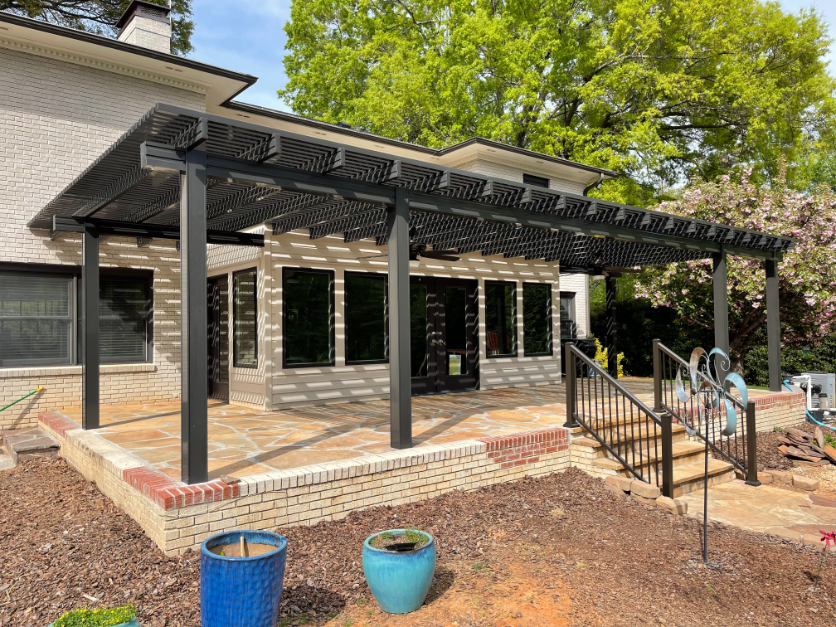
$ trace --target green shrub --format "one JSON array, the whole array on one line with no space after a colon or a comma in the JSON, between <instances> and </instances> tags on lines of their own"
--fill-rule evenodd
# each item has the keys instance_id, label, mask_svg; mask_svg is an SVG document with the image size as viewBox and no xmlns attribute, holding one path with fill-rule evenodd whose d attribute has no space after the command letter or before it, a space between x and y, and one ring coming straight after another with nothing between
<instances>
[{"instance_id":1,"label":"green shrub","mask_svg":"<svg viewBox=\"0 0 836 627\"><path fill-rule=\"evenodd\" d=\"M63 615L54 623L54 627L113 627L120 624L129 622L135 618L135 608L130 604L120 607L107 609L105 608L92 610L88 609L79 609L71 611Z\"/></svg>"}]
</instances>

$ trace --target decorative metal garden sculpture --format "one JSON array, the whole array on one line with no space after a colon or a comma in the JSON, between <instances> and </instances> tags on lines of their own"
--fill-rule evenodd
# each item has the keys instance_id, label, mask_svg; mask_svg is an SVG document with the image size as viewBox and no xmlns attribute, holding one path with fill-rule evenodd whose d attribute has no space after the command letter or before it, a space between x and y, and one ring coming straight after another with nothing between
<instances>
[{"instance_id":1,"label":"decorative metal garden sculpture","mask_svg":"<svg viewBox=\"0 0 836 627\"><path fill-rule=\"evenodd\" d=\"M684 425L689 436L697 435L702 425L706 425L704 438L705 446L703 563L708 565L707 519L708 497L709 421L717 423L723 436L732 436L737 429L738 415L735 405L730 398L731 387L737 391L737 399L744 408L748 402L748 390L744 380L738 373L730 372L731 360L723 350L715 347L708 354L703 348L697 347L691 354L689 368L690 387L686 389L682 379L682 369L677 369L676 382L676 390L678 398L682 403L692 402L697 408L697 424L696 428L684 421ZM725 416L725 426L721 423Z\"/></svg>"}]
</instances>

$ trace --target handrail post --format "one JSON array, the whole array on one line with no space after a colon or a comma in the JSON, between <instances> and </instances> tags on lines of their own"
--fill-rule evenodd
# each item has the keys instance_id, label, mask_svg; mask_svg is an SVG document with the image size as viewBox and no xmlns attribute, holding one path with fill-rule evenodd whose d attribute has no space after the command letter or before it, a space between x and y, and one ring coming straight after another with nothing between
<instances>
[{"instance_id":1,"label":"handrail post","mask_svg":"<svg viewBox=\"0 0 836 627\"><path fill-rule=\"evenodd\" d=\"M754 401L748 401L746 408L746 427L747 431L746 435L747 457L747 472L746 485L755 486L760 486L761 482L758 479L757 446L757 433L755 403Z\"/></svg>"},{"instance_id":2,"label":"handrail post","mask_svg":"<svg viewBox=\"0 0 836 627\"><path fill-rule=\"evenodd\" d=\"M664 496L671 498L674 496L673 473L673 452L672 429L672 417L670 413L664 412L658 416L661 420L662 436L662 484L661 489Z\"/></svg>"},{"instance_id":3,"label":"handrail post","mask_svg":"<svg viewBox=\"0 0 836 627\"><path fill-rule=\"evenodd\" d=\"M580 426L575 420L577 392L577 366L575 354L573 352L574 344L570 342L565 345L566 371L567 376L566 391L566 421L563 426L570 429Z\"/></svg>"},{"instance_id":4,"label":"handrail post","mask_svg":"<svg viewBox=\"0 0 836 627\"><path fill-rule=\"evenodd\" d=\"M653 382L654 404L654 411L659 414L662 410L662 373L661 356L660 339L653 339Z\"/></svg>"}]
</instances>

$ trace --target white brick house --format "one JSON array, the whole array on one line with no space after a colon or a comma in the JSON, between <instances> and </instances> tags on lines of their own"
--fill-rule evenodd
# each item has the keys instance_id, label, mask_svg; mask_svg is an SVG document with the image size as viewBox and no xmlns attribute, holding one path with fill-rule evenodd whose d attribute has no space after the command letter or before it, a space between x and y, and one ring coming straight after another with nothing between
<instances>
[{"instance_id":1,"label":"white brick house","mask_svg":"<svg viewBox=\"0 0 836 627\"><path fill-rule=\"evenodd\" d=\"M170 32L164 18L142 14L143 2L135 2L123 22L119 40L112 40L0 12L0 284L0 407L43 385L44 391L0 414L0 431L36 425L37 412L81 404L81 372L77 352L77 275L81 260L80 238L72 233L51 237L50 231L28 227L31 218L157 103L168 104L305 135L445 166L578 194L613 173L476 138L442 150L433 150L234 101L234 97L257 79L166 53ZM383 398L389 393L386 360L373 357L380 347L348 347L347 283L359 285L356 273L386 273L385 259L357 259L381 252L370 240L345 244L339 235L312 240L305 229L279 235L265 234L265 248L211 247L207 277L225 276L226 316L217 393L233 402L271 409L297 404ZM415 277L441 277L453 290L460 280L476 287L478 368L468 387L486 388L551 383L560 377L561 302L564 315L574 313L574 325L563 324L563 333L586 338L589 328L587 275L561 274L557 263L464 254L458 263L418 259L411 271ZM100 242L103 306L110 317L101 370L101 403L150 402L178 398L180 391L180 254L173 241L110 237ZM287 361L289 277L312 277L325 272L330 280L332 338L327 359L296 364ZM548 349L526 352L524 286L528 283L550 287ZM496 316L503 317L509 345L496 349ZM254 297L234 300L234 289L253 281ZM513 303L503 301L492 280L511 287ZM464 361L445 364L449 376L464 376ZM248 346L245 317L258 321ZM241 315L241 344L229 338ZM491 313L502 300L503 315ZM434 391L444 391L444 384L436 381Z\"/></svg>"}]
</instances>

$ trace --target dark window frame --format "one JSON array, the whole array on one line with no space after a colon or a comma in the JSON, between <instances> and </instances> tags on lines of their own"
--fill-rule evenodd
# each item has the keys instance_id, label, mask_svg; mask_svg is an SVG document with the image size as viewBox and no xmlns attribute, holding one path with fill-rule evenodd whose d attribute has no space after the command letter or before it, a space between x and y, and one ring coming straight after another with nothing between
<instances>
[{"instance_id":1,"label":"dark window frame","mask_svg":"<svg viewBox=\"0 0 836 627\"><path fill-rule=\"evenodd\" d=\"M524 173L523 176L523 183L529 185L538 187L549 188L550 186L550 180L551 179L535 175Z\"/></svg>"},{"instance_id":2,"label":"dark window frame","mask_svg":"<svg viewBox=\"0 0 836 627\"><path fill-rule=\"evenodd\" d=\"M554 346L555 342L554 333L554 310L553 287L551 283L536 282L530 281L524 281L522 286L523 306L523 342L524 344L523 355L527 357L546 356L554 356ZM533 353L529 352L525 340L525 289L526 285L545 286L548 288L549 302L549 329L550 339L548 352Z\"/></svg>"},{"instance_id":3,"label":"dark window frame","mask_svg":"<svg viewBox=\"0 0 836 627\"><path fill-rule=\"evenodd\" d=\"M378 272L350 271L345 271L343 281L344 287L343 294L343 307L345 323L344 340L345 366L377 365L389 363L390 348L389 337L389 313L388 290L388 273ZM350 361L347 356L348 326L347 301L347 295L348 289L347 285L349 276L371 276L384 277L384 288L385 335L384 344L387 357L382 360L372 360ZM336 325L332 324L332 330Z\"/></svg>"},{"instance_id":4,"label":"dark window frame","mask_svg":"<svg viewBox=\"0 0 836 627\"><path fill-rule=\"evenodd\" d=\"M335 292L335 270L305 267L282 266L282 273L282 366L282 370L290 370L306 368L319 368L334 367L336 363ZM287 364L287 316L288 312L286 294L287 271L311 272L315 273L326 274L330 276L330 303L331 313L330 328L331 358L330 362L325 362L302 364Z\"/></svg>"},{"instance_id":5,"label":"dark window frame","mask_svg":"<svg viewBox=\"0 0 836 627\"><path fill-rule=\"evenodd\" d=\"M515 281L501 280L484 280L485 288L485 351L487 359L517 358L519 355L519 345L518 300L519 282ZM488 347L487 310L487 296L488 292L487 288L489 284L504 285L510 285L514 290L514 315L513 317L514 349L513 353L497 355L490 355Z\"/></svg>"},{"instance_id":6,"label":"dark window frame","mask_svg":"<svg viewBox=\"0 0 836 627\"><path fill-rule=\"evenodd\" d=\"M560 291L559 295L559 300L562 301L566 298L571 297L573 308L573 315L572 319L573 327L571 337L565 338L563 336L563 319L562 310L559 304L560 324L560 340L571 340L578 339L577 303L577 292Z\"/></svg>"},{"instance_id":7,"label":"dark window frame","mask_svg":"<svg viewBox=\"0 0 836 627\"><path fill-rule=\"evenodd\" d=\"M232 287L231 291L232 299L232 313L231 344L230 349L232 353L232 368L254 369L258 369L259 357L258 310L258 267L252 267L232 272ZM254 311L255 331L254 352L255 364L239 364L236 346L236 334L237 314L235 313L236 301L236 288L237 290L236 276L245 273L253 273L255 276Z\"/></svg>"},{"instance_id":8,"label":"dark window frame","mask_svg":"<svg viewBox=\"0 0 836 627\"><path fill-rule=\"evenodd\" d=\"M70 361L57 363L53 362L10 364L0 365L2 369L12 368L23 369L46 367L74 367L80 365L80 351L82 314L81 307L81 266L66 264L33 264L10 262L0 262L0 272L20 274L33 274L45 276L65 275L73 278L72 298L70 319L71 333ZM146 318L146 358L139 360L116 360L101 358L101 363L109 365L154 364L154 323L155 305L153 284L154 280L154 270L116 267L107 266L99 269L100 278L138 278L143 279L148 306L148 312Z\"/></svg>"}]
</instances>

